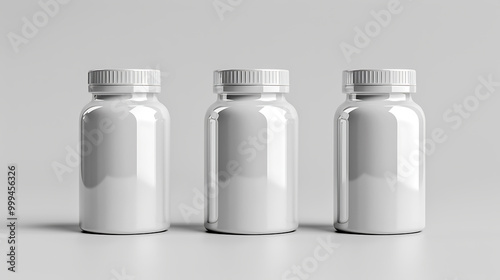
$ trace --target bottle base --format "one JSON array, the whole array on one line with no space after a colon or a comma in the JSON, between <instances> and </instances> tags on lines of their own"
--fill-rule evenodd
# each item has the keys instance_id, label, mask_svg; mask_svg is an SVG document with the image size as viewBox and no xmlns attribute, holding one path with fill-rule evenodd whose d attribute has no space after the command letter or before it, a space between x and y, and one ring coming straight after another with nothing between
<instances>
[{"instance_id":1,"label":"bottle base","mask_svg":"<svg viewBox=\"0 0 500 280\"><path fill-rule=\"evenodd\" d=\"M84 228L84 227L80 225L80 228L83 233L93 234L112 235L133 235L152 234L159 233L168 231L169 227L161 228L157 229L145 230L130 231L122 230L113 230L105 229L107 230L90 229Z\"/></svg>"},{"instance_id":2,"label":"bottle base","mask_svg":"<svg viewBox=\"0 0 500 280\"><path fill-rule=\"evenodd\" d=\"M222 229L210 226L205 223L205 229L210 233L221 234L242 235L265 235L284 234L293 232L297 230L297 227L289 228L290 229L277 230L259 231L251 230L253 231L245 230L234 230Z\"/></svg>"},{"instance_id":3,"label":"bottle base","mask_svg":"<svg viewBox=\"0 0 500 280\"><path fill-rule=\"evenodd\" d=\"M343 228L335 223L334 227L337 232L342 233L355 234L368 235L397 235L414 234L422 232L425 228L410 229L406 230L394 231L370 230L363 230L355 229Z\"/></svg>"}]
</instances>

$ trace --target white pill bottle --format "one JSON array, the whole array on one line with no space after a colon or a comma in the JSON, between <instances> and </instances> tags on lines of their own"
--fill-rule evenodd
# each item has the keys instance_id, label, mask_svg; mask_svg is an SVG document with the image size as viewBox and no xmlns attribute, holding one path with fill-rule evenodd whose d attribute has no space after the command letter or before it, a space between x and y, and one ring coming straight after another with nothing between
<instances>
[{"instance_id":1,"label":"white pill bottle","mask_svg":"<svg viewBox=\"0 0 500 280\"><path fill-rule=\"evenodd\" d=\"M425 120L423 110L412 100L412 94L416 92L416 74L414 70L394 69L383 70L355 70L343 72L343 92L347 95L346 100L338 109L335 115L335 198L336 206L334 226L337 230L356 233L379 234L394 234L418 232L425 228L425 157L424 152L425 130Z\"/></svg>"},{"instance_id":2,"label":"white pill bottle","mask_svg":"<svg viewBox=\"0 0 500 280\"><path fill-rule=\"evenodd\" d=\"M239 234L268 234L294 231L298 227L297 208L297 173L298 117L295 109L284 97L289 91L289 75L288 70L256 69L247 70L220 70L214 72L214 91L217 95L217 101L208 109L205 119L206 134L205 191L206 195L205 226L208 231Z\"/></svg>"},{"instance_id":3,"label":"white pill bottle","mask_svg":"<svg viewBox=\"0 0 500 280\"><path fill-rule=\"evenodd\" d=\"M133 234L158 232L167 230L169 226L168 202L170 117L166 107L158 101L157 96L160 92L160 71L145 69L128 69L124 70L93 70L88 73L89 91L92 95L92 100L82 109L80 125L81 156L80 175L80 226L82 230L88 232L112 234Z\"/></svg>"}]
</instances>

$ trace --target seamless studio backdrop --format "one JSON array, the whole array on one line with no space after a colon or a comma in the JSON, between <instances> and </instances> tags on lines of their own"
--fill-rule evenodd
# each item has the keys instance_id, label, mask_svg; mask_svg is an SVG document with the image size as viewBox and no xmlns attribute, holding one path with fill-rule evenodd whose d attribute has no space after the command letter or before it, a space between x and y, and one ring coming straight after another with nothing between
<instances>
[{"instance_id":1,"label":"seamless studio backdrop","mask_svg":"<svg viewBox=\"0 0 500 280\"><path fill-rule=\"evenodd\" d=\"M409 68L417 70L417 93L413 96L425 111L427 123L427 227L423 234L452 237L454 233L472 238L447 246L438 257L443 267L428 269L428 273L439 279L492 279L500 277L500 272L491 265L499 260L500 166L499 130L500 80L500 2L492 0L462 1L379 0L375 1L288 1L240 0L152 1L43 0L39 1L1 1L0 6L0 80L2 87L0 118L0 161L3 169L10 163L17 163L19 170L19 216L22 223L54 225L46 230L71 228L78 223L78 166L75 152L78 145L78 121L81 108L92 98L87 91L87 70L103 68L153 68L162 70L162 91L158 98L169 110L172 122L171 138L170 205L172 228L201 224L204 216L199 200L203 192L204 114L217 97L212 92L213 70L228 68L280 68L290 70L291 90L286 99L297 108L299 118L299 222L306 228L316 227L333 231L333 118L335 110L346 97L341 92L341 72L345 69L370 68ZM22 243L23 227L19 231L21 247L20 271L33 271L27 261L30 243ZM314 233L310 247L282 268L299 262L314 248ZM1 218L5 220L6 194L3 190L0 195ZM470 268L464 268L473 255L480 259ZM474 245L481 237L491 241L483 247ZM331 275L326 268L319 268L317 275ZM454 255L449 267L445 269L446 257ZM112 278L109 267L100 277ZM3 253L7 246L3 240L0 244ZM461 254L460 246L464 246L467 256ZM328 268L341 264L321 264ZM281 267L274 277L281 277Z\"/></svg>"}]
</instances>

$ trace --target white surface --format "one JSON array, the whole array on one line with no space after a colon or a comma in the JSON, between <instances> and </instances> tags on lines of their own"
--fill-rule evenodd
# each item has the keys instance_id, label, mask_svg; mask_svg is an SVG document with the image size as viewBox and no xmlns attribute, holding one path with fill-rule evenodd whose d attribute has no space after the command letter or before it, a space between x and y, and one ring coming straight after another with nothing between
<instances>
[{"instance_id":1,"label":"white surface","mask_svg":"<svg viewBox=\"0 0 500 280\"><path fill-rule=\"evenodd\" d=\"M500 38L497 34L500 23L500 2L495 0L459 1L401 1L401 12L392 16L390 23L347 61L340 48L342 41L353 45L356 27L362 29L374 20L371 11L378 12L386 8L391 0L366 1L362 0L342 1L321 0L301 1L244 0L220 18L211 0L145 0L141 1L111 0L73 0L61 6L59 12L16 53L6 37L9 32L20 33L24 17L31 19L35 13L42 10L36 1L0 1L0 33L4 39L0 41L0 83L3 87L0 115L0 130L5 136L0 139L0 159L2 166L15 161L22 172L24 215L40 215L40 222L62 211L72 215L77 214L78 169L70 166L71 172L63 173L59 181L51 165L55 162L67 164L66 158L78 143L78 114L89 99L87 88L87 73L89 69L116 68L160 68L162 72L162 92L158 97L169 110L172 120L171 218L174 223L203 221L203 211L195 201L203 190L203 120L207 107L215 101L212 92L213 70L228 68L281 68L290 70L290 93L287 98L296 108L300 117L299 146L299 220L310 222L333 221L333 118L335 110L346 97L341 92L341 70L361 68L414 68L418 74L418 92L414 99L425 111L429 138L435 128L443 129L447 137L446 143L437 144L428 161L428 197L445 204L428 204L428 211L444 219L454 219L458 212L446 212L451 195L464 202L472 195L480 200L496 196L495 205L500 203L500 192L486 184L478 184L479 177L482 182L500 182L500 149L498 125L499 87L473 111L467 111L467 118L458 116L453 104L462 104L473 96L480 77L500 80ZM180 211L189 207L195 211L187 217ZM442 118L445 111L453 116L453 120ZM462 182L471 182L472 188Z\"/></svg>"},{"instance_id":2,"label":"white surface","mask_svg":"<svg viewBox=\"0 0 500 280\"><path fill-rule=\"evenodd\" d=\"M338 245L329 256L323 250L318 254L325 258L311 274L309 279L370 279L399 280L424 279L429 280L498 279L500 275L498 264L500 257L500 227L456 230L446 230L431 228L421 233L396 236L379 236L335 233L329 225L302 225L296 232L276 235L252 236L227 235L206 233L202 225L173 225L169 231L157 234L120 236L98 235L80 233L77 224L61 221L49 221L45 223L27 223L22 225L20 232L19 274L7 274L4 268L0 270L1 279L66 279L123 280L113 275L114 270L121 276L122 268L136 279L281 279L282 275L294 265L302 265L303 261L314 256L315 249L321 244L317 239L326 240L330 238Z\"/></svg>"}]
</instances>

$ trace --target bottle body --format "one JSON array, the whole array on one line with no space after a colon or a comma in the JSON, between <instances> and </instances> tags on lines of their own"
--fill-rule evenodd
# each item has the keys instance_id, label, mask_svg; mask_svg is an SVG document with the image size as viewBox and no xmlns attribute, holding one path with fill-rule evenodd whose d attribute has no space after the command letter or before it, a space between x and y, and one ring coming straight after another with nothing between
<instances>
[{"instance_id":1,"label":"bottle body","mask_svg":"<svg viewBox=\"0 0 500 280\"><path fill-rule=\"evenodd\" d=\"M425 130L425 118L422 110L412 99L410 93L394 93L358 94L354 92L347 95L347 99L338 109L335 115L335 149L336 154L335 181L336 210L335 219L335 228L342 231L373 234L391 234L417 232L425 228L425 157L424 152Z\"/></svg>"},{"instance_id":2,"label":"bottle body","mask_svg":"<svg viewBox=\"0 0 500 280\"><path fill-rule=\"evenodd\" d=\"M298 227L297 210L297 164L298 118L294 107L286 101L282 93L265 93L255 92L242 94L219 94L217 102L208 109L205 119L206 150L205 163L205 191L206 195L205 226L209 231L242 234L263 234L289 232L294 230Z\"/></svg>"},{"instance_id":3,"label":"bottle body","mask_svg":"<svg viewBox=\"0 0 500 280\"><path fill-rule=\"evenodd\" d=\"M93 94L93 100L82 110L80 126L81 143L80 210L80 226L84 231L100 233L119 234L149 233L167 230L169 226L168 201L169 140L170 120L166 107L160 103L154 93L122 93L118 94Z\"/></svg>"}]
</instances>

